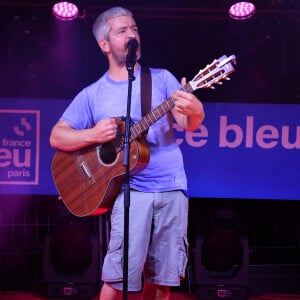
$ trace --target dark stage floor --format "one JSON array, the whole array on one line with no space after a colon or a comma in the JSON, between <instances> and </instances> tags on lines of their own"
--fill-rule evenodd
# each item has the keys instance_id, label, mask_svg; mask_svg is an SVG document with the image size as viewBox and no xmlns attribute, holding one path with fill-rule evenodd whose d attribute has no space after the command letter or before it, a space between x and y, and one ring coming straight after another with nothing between
<instances>
[{"instance_id":1,"label":"dark stage floor","mask_svg":"<svg viewBox=\"0 0 300 300\"><path fill-rule=\"evenodd\" d=\"M48 299L40 295L32 293L3 293L5 294L0 294L0 299L3 300L39 300ZM186 293L172 293L171 298L171 300L195 300L197 299L194 295ZM128 300L136 300L140 299L139 294L129 294L128 296ZM69 298L51 298L51 300L56 300L67 299ZM98 300L98 296L96 296L91 300Z\"/></svg>"},{"instance_id":2,"label":"dark stage floor","mask_svg":"<svg viewBox=\"0 0 300 300\"><path fill-rule=\"evenodd\" d=\"M27 293L19 292L9 292L1 293L0 291L0 299L3 300L41 300L48 299L36 293L32 293L26 292ZM300 300L300 295L288 294L264 294L262 295L258 295L249 297L248 300ZM199 300L196 296L190 293L184 293L178 292L180 293L171 293L171 300ZM128 300L136 300L140 299L138 294L128 294ZM68 297L63 298L50 298L53 300L61 300L68 299ZM91 300L98 300L98 296L96 296ZM235 299L230 299L233 300Z\"/></svg>"}]
</instances>

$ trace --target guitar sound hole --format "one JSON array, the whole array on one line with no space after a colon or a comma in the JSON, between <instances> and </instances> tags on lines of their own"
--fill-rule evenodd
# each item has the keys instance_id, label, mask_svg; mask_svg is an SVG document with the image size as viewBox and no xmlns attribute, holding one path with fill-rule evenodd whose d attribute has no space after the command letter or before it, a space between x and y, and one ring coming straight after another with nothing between
<instances>
[{"instance_id":1,"label":"guitar sound hole","mask_svg":"<svg viewBox=\"0 0 300 300\"><path fill-rule=\"evenodd\" d=\"M99 157L101 161L105 164L111 164L116 160L117 156L117 152L115 147L113 143L105 143L99 147Z\"/></svg>"}]
</instances>

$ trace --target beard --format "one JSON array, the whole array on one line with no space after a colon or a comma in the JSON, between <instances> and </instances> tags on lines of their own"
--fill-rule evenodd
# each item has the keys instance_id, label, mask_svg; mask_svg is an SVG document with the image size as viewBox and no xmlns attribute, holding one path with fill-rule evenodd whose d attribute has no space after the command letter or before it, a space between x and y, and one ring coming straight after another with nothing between
<instances>
[{"instance_id":1,"label":"beard","mask_svg":"<svg viewBox=\"0 0 300 300\"><path fill-rule=\"evenodd\" d=\"M112 50L112 55L114 59L117 64L117 65L122 66L126 64L126 54L118 52Z\"/></svg>"},{"instance_id":2,"label":"beard","mask_svg":"<svg viewBox=\"0 0 300 300\"><path fill-rule=\"evenodd\" d=\"M123 48L119 48L114 46L111 44L110 43L110 47L112 55L112 56L117 64L120 66L122 66L126 65L127 48L127 44L126 46L125 44ZM136 56L137 54L137 60L140 59L141 56L140 45L137 50Z\"/></svg>"}]
</instances>

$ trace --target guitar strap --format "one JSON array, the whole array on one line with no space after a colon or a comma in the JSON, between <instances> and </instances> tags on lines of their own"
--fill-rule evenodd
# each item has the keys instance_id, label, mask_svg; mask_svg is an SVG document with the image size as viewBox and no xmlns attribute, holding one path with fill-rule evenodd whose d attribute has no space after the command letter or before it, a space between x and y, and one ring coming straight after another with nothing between
<instances>
[{"instance_id":1,"label":"guitar strap","mask_svg":"<svg viewBox=\"0 0 300 300\"><path fill-rule=\"evenodd\" d=\"M151 111L152 88L152 84L151 73L149 69L149 68L141 66L141 107L142 117L144 117L147 113Z\"/></svg>"}]
</instances>

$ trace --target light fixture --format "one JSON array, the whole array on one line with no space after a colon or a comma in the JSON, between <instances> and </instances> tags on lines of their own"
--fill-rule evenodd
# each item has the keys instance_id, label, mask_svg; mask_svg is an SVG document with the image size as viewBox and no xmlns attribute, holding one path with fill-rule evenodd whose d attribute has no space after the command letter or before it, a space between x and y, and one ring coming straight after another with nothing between
<instances>
[{"instance_id":1,"label":"light fixture","mask_svg":"<svg viewBox=\"0 0 300 300\"><path fill-rule=\"evenodd\" d=\"M232 5L229 10L229 14L231 18L238 20L243 20L248 19L254 15L255 11L255 5L250 2L239 2Z\"/></svg>"},{"instance_id":2,"label":"light fixture","mask_svg":"<svg viewBox=\"0 0 300 300\"><path fill-rule=\"evenodd\" d=\"M78 7L74 4L73 3L64 1L65 2L59 2L55 4L54 5L52 9L54 16L62 20L72 20L78 17L79 11Z\"/></svg>"}]
</instances>

